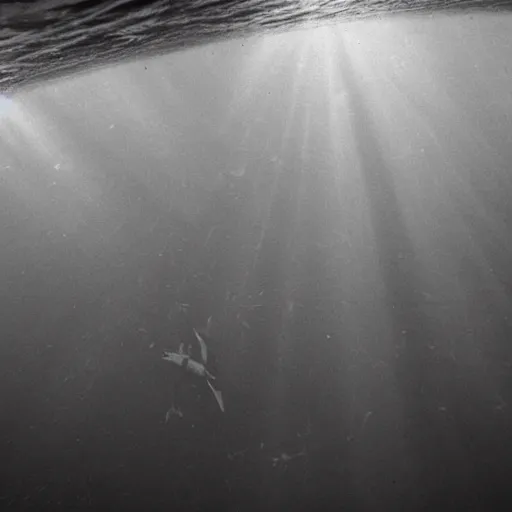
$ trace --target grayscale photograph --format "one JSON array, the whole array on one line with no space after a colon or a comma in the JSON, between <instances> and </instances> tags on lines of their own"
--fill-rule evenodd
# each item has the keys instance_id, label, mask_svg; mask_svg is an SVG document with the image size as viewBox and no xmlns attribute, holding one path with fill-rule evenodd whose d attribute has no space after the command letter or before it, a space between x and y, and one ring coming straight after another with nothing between
<instances>
[{"instance_id":1,"label":"grayscale photograph","mask_svg":"<svg viewBox=\"0 0 512 512\"><path fill-rule=\"evenodd\" d=\"M512 504L512 2L475 0L30 0L0 4L0 512L42 512L510 512Z\"/></svg>"}]
</instances>

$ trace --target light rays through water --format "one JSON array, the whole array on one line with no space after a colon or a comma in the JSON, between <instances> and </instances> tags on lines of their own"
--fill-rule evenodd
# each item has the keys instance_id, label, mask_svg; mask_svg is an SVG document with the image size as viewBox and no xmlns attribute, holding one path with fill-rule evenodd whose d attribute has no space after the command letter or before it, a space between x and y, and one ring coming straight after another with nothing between
<instances>
[{"instance_id":1,"label":"light rays through water","mask_svg":"<svg viewBox=\"0 0 512 512\"><path fill-rule=\"evenodd\" d=\"M501 409L504 366L511 358L498 339L512 320L506 269L512 250L507 228L512 213L505 200L510 194L509 139L497 140L490 121L480 112L488 108L501 120L503 132L511 133L512 104L507 75L485 41L493 26L484 20L401 20L358 23L233 42L98 72L23 94L0 106L0 133L6 158L2 175L4 191L66 235L93 221L99 234L93 243L115 245L117 232L147 216L144 235L176 211L193 227L205 222L205 240L190 242L192 259L212 247L227 246L227 231L206 216L215 193L228 202L247 188L247 196L226 221L255 231L250 236L232 231L232 253L243 254L244 261L228 266L225 275L238 283L228 291L252 348L244 354L229 357L245 374L268 363L263 356L257 367L255 353L262 349L271 359L272 370L255 377L253 388L270 376L264 405L280 412L293 398L317 409L312 422L342 410L345 442L364 436L366 447L383 443L371 425L376 424L388 433L389 448L380 448L381 466L360 443L356 450L368 466L391 467L392 455L405 449L401 440L410 406L398 375L417 353L428 354L417 363L418 375L411 386L427 386L433 398L426 406L430 415L456 414L460 378L481 398L482 413L493 414ZM301 422L277 415L268 423L277 443ZM452 367L453 375L440 385L423 368ZM209 267L188 272L183 287L204 272L214 281L217 261L207 261ZM449 23L457 23L463 34L478 26L479 40L462 42ZM487 353L500 350L504 358L489 370ZM169 246L195 234L176 235L163 228ZM298 393L289 384L298 376L306 381ZM492 86L475 71L480 65L492 78ZM492 98L491 106L470 102L472 98ZM243 317L239 305L249 303L254 312ZM263 315L256 303L268 301ZM172 246L165 256L178 259ZM329 401L319 405L314 393ZM266 325L269 317L279 325ZM60 185L57 196L50 191Z\"/></svg>"}]
</instances>

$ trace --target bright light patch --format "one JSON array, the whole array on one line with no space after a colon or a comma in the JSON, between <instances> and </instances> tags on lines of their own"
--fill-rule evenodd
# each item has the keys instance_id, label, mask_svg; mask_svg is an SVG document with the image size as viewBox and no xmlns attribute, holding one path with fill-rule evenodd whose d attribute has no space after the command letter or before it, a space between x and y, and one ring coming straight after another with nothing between
<instances>
[{"instance_id":1,"label":"bright light patch","mask_svg":"<svg viewBox=\"0 0 512 512\"><path fill-rule=\"evenodd\" d=\"M14 103L11 99L5 96L1 95L0 96L0 120L9 116L12 110Z\"/></svg>"}]
</instances>

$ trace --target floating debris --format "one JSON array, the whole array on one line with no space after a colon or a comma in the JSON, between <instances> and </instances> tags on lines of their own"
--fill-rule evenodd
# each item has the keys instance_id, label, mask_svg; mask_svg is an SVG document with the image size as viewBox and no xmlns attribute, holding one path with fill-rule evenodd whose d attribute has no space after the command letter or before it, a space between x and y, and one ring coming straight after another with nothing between
<instances>
[{"instance_id":1,"label":"floating debris","mask_svg":"<svg viewBox=\"0 0 512 512\"><path fill-rule=\"evenodd\" d=\"M166 412L165 419L165 423L167 424L171 418L172 416L176 416L180 418L183 418L183 414L181 410L173 406Z\"/></svg>"},{"instance_id":2,"label":"floating debris","mask_svg":"<svg viewBox=\"0 0 512 512\"><path fill-rule=\"evenodd\" d=\"M234 170L230 171L230 174L234 177L242 177L245 175L246 171L246 166L244 165Z\"/></svg>"},{"instance_id":3,"label":"floating debris","mask_svg":"<svg viewBox=\"0 0 512 512\"><path fill-rule=\"evenodd\" d=\"M305 451L302 451L291 455L284 452L277 457L272 457L272 465L274 468L278 467L286 470L289 462L296 458L301 457L306 455Z\"/></svg>"}]
</instances>

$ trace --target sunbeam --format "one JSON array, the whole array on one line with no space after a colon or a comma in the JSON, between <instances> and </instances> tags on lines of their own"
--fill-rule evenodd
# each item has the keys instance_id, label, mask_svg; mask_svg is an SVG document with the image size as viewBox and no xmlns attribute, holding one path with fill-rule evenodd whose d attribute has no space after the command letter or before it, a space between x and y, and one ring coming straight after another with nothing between
<instances>
[{"instance_id":1,"label":"sunbeam","mask_svg":"<svg viewBox=\"0 0 512 512\"><path fill-rule=\"evenodd\" d=\"M113 481L112 499L140 484L141 461L163 479L151 489L143 509L198 509L303 510L438 510L453 482L456 488L450 508L473 487L488 493L501 461L510 465L510 399L512 304L510 296L512 148L511 21L441 16L418 19L408 17L313 27L213 44L100 70L0 98L2 279L4 326L0 373L14 428L4 421L10 465L20 465L6 483L14 487L28 474L49 480L47 466L67 454L76 458L77 476L71 471L67 510L82 508L74 501L76 480L98 489L94 508L113 508L102 498ZM70 441L49 451L33 441L53 437ZM205 381L223 393L222 409L214 401ZM18 453L34 449L34 460L23 468ZM179 365L162 364L162 352L175 355ZM288 495L305 503L297 509L286 507ZM304 10L314 15L318 1L304 1ZM278 17L289 7L270 2ZM33 504L14 496L13 507ZM28 417L18 419L18 399ZM117 505L128 509L133 494Z\"/></svg>"}]
</instances>

